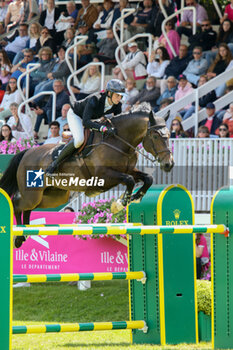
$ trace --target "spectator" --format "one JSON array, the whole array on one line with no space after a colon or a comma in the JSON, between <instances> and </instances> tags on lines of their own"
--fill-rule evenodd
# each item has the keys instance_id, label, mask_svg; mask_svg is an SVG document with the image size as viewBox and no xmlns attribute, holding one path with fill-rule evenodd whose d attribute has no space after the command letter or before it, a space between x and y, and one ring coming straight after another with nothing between
<instances>
[{"instance_id":1,"label":"spectator","mask_svg":"<svg viewBox=\"0 0 233 350\"><path fill-rule=\"evenodd\" d=\"M124 9L129 7L128 4L128 0L119 0L119 7L116 7L114 10L111 26L112 28L114 23L119 17L121 17L121 13L123 10ZM130 24L133 20L134 18L132 14L130 15L124 19L124 21L125 27Z\"/></svg>"},{"instance_id":2,"label":"spectator","mask_svg":"<svg viewBox=\"0 0 233 350\"><path fill-rule=\"evenodd\" d=\"M8 10L8 4L5 0L1 0L3 1L0 1L0 34L3 34L5 30L4 24Z\"/></svg>"},{"instance_id":3,"label":"spectator","mask_svg":"<svg viewBox=\"0 0 233 350\"><path fill-rule=\"evenodd\" d=\"M162 47L158 47L155 52L152 53L149 59L149 62L147 66L147 71L148 75L150 75L160 79L164 77L166 67L167 67L170 62L170 58L166 49L167 48Z\"/></svg>"},{"instance_id":4,"label":"spectator","mask_svg":"<svg viewBox=\"0 0 233 350\"><path fill-rule=\"evenodd\" d=\"M176 31L175 30L175 26L174 22L170 20L171 21L166 22L165 26L165 30L168 37L177 55L179 54L180 41L180 37ZM158 40L159 44L166 48L170 58L171 59L175 57L166 39L163 34L162 34Z\"/></svg>"},{"instance_id":5,"label":"spectator","mask_svg":"<svg viewBox=\"0 0 233 350\"><path fill-rule=\"evenodd\" d=\"M26 22L30 21L33 17L39 14L39 9L36 0L23 0L23 6L21 10L21 15L20 22Z\"/></svg>"},{"instance_id":6,"label":"spectator","mask_svg":"<svg viewBox=\"0 0 233 350\"><path fill-rule=\"evenodd\" d=\"M11 78L13 78L18 79L20 75L26 71L26 68L28 64L35 63L34 57L34 53L32 49L27 49L23 50L23 55L22 59L11 68L11 74L12 72ZM24 77L22 80L22 84L26 78Z\"/></svg>"},{"instance_id":7,"label":"spectator","mask_svg":"<svg viewBox=\"0 0 233 350\"><path fill-rule=\"evenodd\" d=\"M63 46L67 49L68 48L74 44L75 30L73 27L72 28L68 28L65 32L64 37L64 41L63 39L62 46Z\"/></svg>"},{"instance_id":8,"label":"spectator","mask_svg":"<svg viewBox=\"0 0 233 350\"><path fill-rule=\"evenodd\" d=\"M101 84L101 76L98 65L89 65L91 66L87 67L82 77L80 84L76 87L71 87L72 90L75 95L77 101L78 101L85 98L86 97L90 94L101 91L100 90Z\"/></svg>"},{"instance_id":9,"label":"spectator","mask_svg":"<svg viewBox=\"0 0 233 350\"><path fill-rule=\"evenodd\" d=\"M220 19L220 23L224 23L222 22L226 19L230 19L228 20L233 21L233 0L231 0L230 3L231 4L226 5L224 12L224 14L222 18Z\"/></svg>"},{"instance_id":10,"label":"spectator","mask_svg":"<svg viewBox=\"0 0 233 350\"><path fill-rule=\"evenodd\" d=\"M127 78L125 85L126 87L125 92L125 96L123 98L122 108L122 112L124 112L130 109L130 106L128 102L130 99L131 98L137 96L139 92L136 88L136 84L135 80L131 78Z\"/></svg>"},{"instance_id":11,"label":"spectator","mask_svg":"<svg viewBox=\"0 0 233 350\"><path fill-rule=\"evenodd\" d=\"M53 98L51 94L48 101L44 107L42 108L38 106L37 105L34 109L34 110L37 115L36 123L34 129L34 138L37 139L40 126L43 119L45 120L45 123L50 123L52 118L52 108ZM62 80L55 80L53 84L53 89L56 94L56 111L55 118L57 119L61 114L61 110L63 105L67 103L69 103L69 97L67 93L64 89L64 84Z\"/></svg>"},{"instance_id":12,"label":"spectator","mask_svg":"<svg viewBox=\"0 0 233 350\"><path fill-rule=\"evenodd\" d=\"M210 47L206 53L205 51L205 58L207 59L209 67L212 64L214 59L215 59L218 52L218 48L220 44L224 43L228 44L229 49L230 47L231 53L233 50L233 23L229 20L227 19L220 25L219 32L216 42L216 45L213 45L210 51Z\"/></svg>"},{"instance_id":13,"label":"spectator","mask_svg":"<svg viewBox=\"0 0 233 350\"><path fill-rule=\"evenodd\" d=\"M228 138L233 136L233 119L231 120L229 120L229 124L225 122L220 124L218 131L218 132L215 133L219 135L219 138ZM231 129L231 133L230 135L229 126Z\"/></svg>"},{"instance_id":14,"label":"spectator","mask_svg":"<svg viewBox=\"0 0 233 350\"><path fill-rule=\"evenodd\" d=\"M78 45L77 50L77 58L78 58L77 62L77 66L81 67L91 62L92 60L93 48L94 50L95 45L92 41L91 37L88 36L88 38L85 43L85 44ZM85 22L81 22L78 26L78 35L87 35L88 29L88 27L86 23Z\"/></svg>"},{"instance_id":15,"label":"spectator","mask_svg":"<svg viewBox=\"0 0 233 350\"><path fill-rule=\"evenodd\" d=\"M171 126L173 120L178 117L181 121L182 119L181 115L177 112L175 113L177 114L170 114L169 118L166 121L166 125L169 130ZM160 103L159 110L162 110L168 106L172 103L172 100L168 98L164 98ZM155 108L154 110L156 110Z\"/></svg>"},{"instance_id":16,"label":"spectator","mask_svg":"<svg viewBox=\"0 0 233 350\"><path fill-rule=\"evenodd\" d=\"M167 79L167 86L168 86L163 93L157 100L156 102L157 106L158 106L161 106L160 105L162 100L166 99L170 99L172 103L173 102L175 98L175 93L177 89L177 82L174 76L169 76ZM158 108L159 107L156 107L156 108L155 112L156 110L157 112Z\"/></svg>"},{"instance_id":17,"label":"spectator","mask_svg":"<svg viewBox=\"0 0 233 350\"><path fill-rule=\"evenodd\" d=\"M207 19L202 22L201 26L202 27L197 29L197 33L193 35L190 35L188 41L190 45L189 48L190 51L194 49L194 47L198 46L202 47L202 51L206 51L210 50L215 46L216 42L217 33L212 29L211 22Z\"/></svg>"},{"instance_id":18,"label":"spectator","mask_svg":"<svg viewBox=\"0 0 233 350\"><path fill-rule=\"evenodd\" d=\"M180 45L179 52L179 56L176 57L172 59L167 67L166 66L164 78L166 78L169 76L173 76L177 79L180 74L185 70L187 66L189 61L191 60L191 56L188 56L188 47L185 45ZM163 79L160 84L161 94L164 92L167 87L166 80L167 79Z\"/></svg>"},{"instance_id":19,"label":"spectator","mask_svg":"<svg viewBox=\"0 0 233 350\"><path fill-rule=\"evenodd\" d=\"M201 274L202 268L203 266L209 263L209 254L206 239L203 234L196 234L196 259L197 275L197 279L199 279L201 278Z\"/></svg>"},{"instance_id":20,"label":"spectator","mask_svg":"<svg viewBox=\"0 0 233 350\"><path fill-rule=\"evenodd\" d=\"M229 107L223 116L223 123L227 125L227 127L229 130L230 137L233 137L233 104L232 102L229 106ZM219 129L219 136L220 134L220 127Z\"/></svg>"},{"instance_id":21,"label":"spectator","mask_svg":"<svg viewBox=\"0 0 233 350\"><path fill-rule=\"evenodd\" d=\"M233 58L230 50L227 44L223 43L219 45L218 53L213 63L208 70L207 75L208 79L211 79L224 72ZM219 86L219 87L215 89L216 95L217 97L221 97L224 93L226 86L225 84L224 84Z\"/></svg>"},{"instance_id":22,"label":"spectator","mask_svg":"<svg viewBox=\"0 0 233 350\"><path fill-rule=\"evenodd\" d=\"M178 88L175 94L175 101L176 101L186 96L192 92L193 90L192 86L191 85L187 80L186 76L182 74L178 77L179 85L178 83ZM191 106L191 104L189 104L185 106L183 110L179 111L179 113L183 116Z\"/></svg>"},{"instance_id":23,"label":"spectator","mask_svg":"<svg viewBox=\"0 0 233 350\"><path fill-rule=\"evenodd\" d=\"M208 127L203 125L199 127L198 130L197 138L208 138L210 137L210 133Z\"/></svg>"},{"instance_id":24,"label":"spectator","mask_svg":"<svg viewBox=\"0 0 233 350\"><path fill-rule=\"evenodd\" d=\"M5 47L5 51L6 51L9 58L11 62L12 62L16 54L26 48L26 44L29 38L28 33L28 25L26 24L20 24L19 29L19 35L17 35L11 38L6 41L5 40L1 41L1 45Z\"/></svg>"},{"instance_id":25,"label":"spectator","mask_svg":"<svg viewBox=\"0 0 233 350\"><path fill-rule=\"evenodd\" d=\"M158 3L156 2L155 1L152 11L151 19L145 31L151 34L155 37L160 37L162 33L161 31L162 25L162 23L165 18L163 13ZM174 2L171 2L166 0L162 0L162 3L165 10L167 14L167 16L170 16L175 10L174 6Z\"/></svg>"},{"instance_id":26,"label":"spectator","mask_svg":"<svg viewBox=\"0 0 233 350\"><path fill-rule=\"evenodd\" d=\"M78 10L76 9L76 5L74 1L68 1L66 5L66 12L62 12L60 15L59 19L57 20L55 25L56 29L56 35L59 35L59 38L57 42L62 43L64 40L64 35L67 29L71 28L74 24L76 20L78 14Z\"/></svg>"},{"instance_id":27,"label":"spectator","mask_svg":"<svg viewBox=\"0 0 233 350\"><path fill-rule=\"evenodd\" d=\"M29 27L29 38L26 44L26 49L29 48L36 52L36 43L40 36L41 28L40 24L38 23L32 23ZM21 51L17 53L13 60L13 65L15 65L21 60L24 58L24 50Z\"/></svg>"},{"instance_id":28,"label":"spectator","mask_svg":"<svg viewBox=\"0 0 233 350\"><path fill-rule=\"evenodd\" d=\"M32 95L36 86L41 82L46 80L47 78L47 74L51 72L53 68L56 63L54 59L53 60L53 55L52 50L48 47L44 47L42 48L41 48L38 55L39 57L39 62L41 66L37 69L34 71L30 73L30 91L31 95ZM24 88L25 86L25 81L24 83Z\"/></svg>"},{"instance_id":29,"label":"spectator","mask_svg":"<svg viewBox=\"0 0 233 350\"><path fill-rule=\"evenodd\" d=\"M40 23L42 27L47 27L45 28L49 29L50 33L54 40L56 40L56 35L55 24L58 19L60 15L60 11L58 7L57 9L55 6L55 1L53 0L47 0L47 9L42 11L40 15L39 22Z\"/></svg>"},{"instance_id":30,"label":"spectator","mask_svg":"<svg viewBox=\"0 0 233 350\"><path fill-rule=\"evenodd\" d=\"M56 144L61 142L62 141L62 137L60 135L60 127L59 122L55 121L52 121L49 125L49 130L50 128L51 136L43 143L46 144Z\"/></svg>"},{"instance_id":31,"label":"spectator","mask_svg":"<svg viewBox=\"0 0 233 350\"><path fill-rule=\"evenodd\" d=\"M99 51L94 57L98 59L98 61L106 63L109 61L115 60L115 49L116 49L118 45L116 40L114 36L112 28L108 28L107 31L107 36L106 38L99 41L96 45Z\"/></svg>"},{"instance_id":32,"label":"spectator","mask_svg":"<svg viewBox=\"0 0 233 350\"><path fill-rule=\"evenodd\" d=\"M125 70L125 74L126 73L128 78L129 77L133 78L136 80L145 79L147 75L146 66L146 60L144 55L142 51L138 49L138 46L136 42L132 42L128 44L129 51L130 51L126 56L122 62L122 66ZM114 75L114 78L122 80L124 79L123 75L120 68L116 66L113 71Z\"/></svg>"},{"instance_id":33,"label":"spectator","mask_svg":"<svg viewBox=\"0 0 233 350\"><path fill-rule=\"evenodd\" d=\"M185 10L182 15L181 19L181 23L177 30L177 31L181 38L182 33L188 37L192 35L192 29L188 28L188 26L192 26L193 24L193 11L191 10ZM186 6L191 6L196 8L196 16L197 26L201 25L203 21L208 19L208 16L206 11L204 7L197 3L196 0L186 0Z\"/></svg>"},{"instance_id":34,"label":"spectator","mask_svg":"<svg viewBox=\"0 0 233 350\"><path fill-rule=\"evenodd\" d=\"M152 0L143 0L143 5L144 9L139 11L132 22L128 26L125 30L124 33L124 39L127 40L131 38L133 36L139 33L142 33L146 31L146 29L150 23L152 18L152 14L153 4Z\"/></svg>"},{"instance_id":35,"label":"spectator","mask_svg":"<svg viewBox=\"0 0 233 350\"><path fill-rule=\"evenodd\" d=\"M5 29L6 27L8 31L14 27L18 25L21 19L21 11L23 7L23 2L20 0L15 0L8 5L8 8L5 20Z\"/></svg>"},{"instance_id":36,"label":"spectator","mask_svg":"<svg viewBox=\"0 0 233 350\"><path fill-rule=\"evenodd\" d=\"M200 110L202 108L206 107L206 105L210 102L214 102L216 99L216 94L214 90L213 90L199 98L199 105L198 109ZM193 102L191 107L188 110L183 117L183 121L184 120L190 117L195 111L195 102ZM205 75L201 75L199 80L198 87L199 87L203 85L207 82L207 76Z\"/></svg>"},{"instance_id":37,"label":"spectator","mask_svg":"<svg viewBox=\"0 0 233 350\"><path fill-rule=\"evenodd\" d=\"M203 122L202 120L201 124L206 126L208 129L210 133L210 135L215 135L215 133L221 123L221 122L218 118L215 113L215 105L211 102L206 105L206 111L207 117Z\"/></svg>"},{"instance_id":38,"label":"spectator","mask_svg":"<svg viewBox=\"0 0 233 350\"><path fill-rule=\"evenodd\" d=\"M180 116L176 116L173 120L171 124L170 130L170 134L171 134L170 138L186 138L187 136L187 135L184 130L182 124L182 118Z\"/></svg>"},{"instance_id":39,"label":"spectator","mask_svg":"<svg viewBox=\"0 0 233 350\"><path fill-rule=\"evenodd\" d=\"M90 28L92 28L93 25L96 20L97 20L98 16L98 11L96 7L92 4L90 4L90 0L81 0L82 8L79 10L77 18L74 25L74 28L77 29L80 24L84 22L85 22L86 26L85 27L83 35L87 33Z\"/></svg>"},{"instance_id":40,"label":"spectator","mask_svg":"<svg viewBox=\"0 0 233 350\"><path fill-rule=\"evenodd\" d=\"M35 50L37 54L41 48L45 47L49 47L52 49L53 53L56 53L56 45L54 41L54 40L50 34L50 32L47 27L43 27L41 31L40 36L37 40Z\"/></svg>"},{"instance_id":41,"label":"spectator","mask_svg":"<svg viewBox=\"0 0 233 350\"><path fill-rule=\"evenodd\" d=\"M193 49L193 57L195 57L191 60L186 68L183 73L187 78L188 81L196 86L197 86L201 75L205 74L207 72L208 66L207 60L202 57L202 48L199 46L198 46Z\"/></svg>"},{"instance_id":42,"label":"spectator","mask_svg":"<svg viewBox=\"0 0 233 350\"><path fill-rule=\"evenodd\" d=\"M11 66L12 66L10 61L5 50L0 50L0 79L2 83L2 87L1 88L5 90L7 84L10 78L11 74L10 75L11 70Z\"/></svg>"},{"instance_id":43,"label":"spectator","mask_svg":"<svg viewBox=\"0 0 233 350\"><path fill-rule=\"evenodd\" d=\"M47 79L36 85L34 92L35 95L43 91L53 91L53 84L55 79L61 79L65 85L68 78L68 77L71 73L65 59L65 48L61 46L58 50L58 54L57 52L58 57L55 61L55 65L53 66L52 71L47 74ZM41 97L40 97L35 100L39 101Z\"/></svg>"},{"instance_id":44,"label":"spectator","mask_svg":"<svg viewBox=\"0 0 233 350\"><path fill-rule=\"evenodd\" d=\"M12 130L10 126L7 124L3 124L5 125L2 125L0 133L0 142L4 141L8 141L8 142L12 143L16 142L16 139L14 138L12 134Z\"/></svg>"},{"instance_id":45,"label":"spectator","mask_svg":"<svg viewBox=\"0 0 233 350\"><path fill-rule=\"evenodd\" d=\"M68 144L71 140L73 137L73 136L70 130L69 125L67 122L63 127L62 130L63 130L62 133L62 143Z\"/></svg>"},{"instance_id":46,"label":"spectator","mask_svg":"<svg viewBox=\"0 0 233 350\"><path fill-rule=\"evenodd\" d=\"M109 26L110 27L112 21L114 9L114 2L113 4L112 0L104 0L103 7L104 7L103 11L100 12L98 17L96 21L94 22L93 27L94 32L97 34L97 39L100 40L106 38L106 30Z\"/></svg>"},{"instance_id":47,"label":"spectator","mask_svg":"<svg viewBox=\"0 0 233 350\"><path fill-rule=\"evenodd\" d=\"M22 139L30 139L32 136L32 123L30 117L29 117L25 114L21 113L19 116L18 111L18 107L20 106L16 103L14 102L10 104L10 106L11 116L8 121L7 124L11 127L13 136L17 139L15 140Z\"/></svg>"},{"instance_id":48,"label":"spectator","mask_svg":"<svg viewBox=\"0 0 233 350\"><path fill-rule=\"evenodd\" d=\"M68 130L63 130L63 128L68 122L67 118L67 114L70 108L70 104L64 104L62 107L61 112L61 116L60 116L55 120L59 123L60 129L60 136L62 136L62 132ZM48 132L48 137L50 137L51 133L50 128Z\"/></svg>"},{"instance_id":49,"label":"spectator","mask_svg":"<svg viewBox=\"0 0 233 350\"><path fill-rule=\"evenodd\" d=\"M64 210L64 212L74 212L74 209L72 207L68 207L68 205Z\"/></svg>"},{"instance_id":50,"label":"spectator","mask_svg":"<svg viewBox=\"0 0 233 350\"><path fill-rule=\"evenodd\" d=\"M17 88L17 82L16 78L11 77L6 88L6 91L2 101L0 105L0 120L4 120L4 118L9 117L11 114L10 107L11 103L15 102L19 105L22 101L23 100L18 89Z\"/></svg>"},{"instance_id":51,"label":"spectator","mask_svg":"<svg viewBox=\"0 0 233 350\"><path fill-rule=\"evenodd\" d=\"M146 87L140 92L135 96L131 98L128 100L128 104L131 106L135 104L139 104L143 102L148 102L150 103L152 108L154 108L156 104L156 102L159 96L160 95L159 90L156 86L156 78L152 76L150 77L148 77L146 83Z\"/></svg>"}]
</instances>

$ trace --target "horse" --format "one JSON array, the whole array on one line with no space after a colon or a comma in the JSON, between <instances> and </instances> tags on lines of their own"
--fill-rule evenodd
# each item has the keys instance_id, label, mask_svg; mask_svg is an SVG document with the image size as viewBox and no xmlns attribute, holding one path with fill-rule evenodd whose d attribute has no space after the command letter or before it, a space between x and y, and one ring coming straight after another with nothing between
<instances>
[{"instance_id":1,"label":"horse","mask_svg":"<svg viewBox=\"0 0 233 350\"><path fill-rule=\"evenodd\" d=\"M14 156L0 181L0 187L5 190L12 199L17 225L29 224L30 214L33 209L56 207L67 202L71 191L83 192L88 196L93 196L106 191L120 184L126 185L126 189L122 197L118 199L111 209L115 213L119 211L132 202L140 202L153 182L153 177L135 168L138 156L137 146L142 143L145 150L160 162L160 168L169 173L174 164L171 151L168 144L169 134L164 118L156 117L149 104L145 103L132 108L129 112L123 113L111 118L111 125L117 130L117 134L112 136L103 136L100 132L94 131L93 141L88 153L85 157L74 155L59 165L57 174L52 178L45 175L44 171L52 161L52 153L59 145L49 144L22 151ZM37 178L42 179L39 187L27 187L28 172L36 170ZM24 237L17 237L14 242L16 247L22 244ZM134 187L137 182L143 182L142 186L132 195Z\"/></svg>"}]
</instances>

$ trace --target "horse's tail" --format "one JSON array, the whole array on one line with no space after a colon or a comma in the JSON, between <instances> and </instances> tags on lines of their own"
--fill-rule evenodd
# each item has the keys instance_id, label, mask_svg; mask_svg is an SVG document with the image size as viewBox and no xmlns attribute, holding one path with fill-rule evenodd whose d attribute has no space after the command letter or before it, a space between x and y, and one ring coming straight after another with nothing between
<instances>
[{"instance_id":1,"label":"horse's tail","mask_svg":"<svg viewBox=\"0 0 233 350\"><path fill-rule=\"evenodd\" d=\"M0 188L1 188L7 192L7 193L10 197L17 192L18 188L17 177L16 178L17 171L19 164L22 159L24 155L27 150L25 150L15 155L10 162L1 179L0 180Z\"/></svg>"}]
</instances>

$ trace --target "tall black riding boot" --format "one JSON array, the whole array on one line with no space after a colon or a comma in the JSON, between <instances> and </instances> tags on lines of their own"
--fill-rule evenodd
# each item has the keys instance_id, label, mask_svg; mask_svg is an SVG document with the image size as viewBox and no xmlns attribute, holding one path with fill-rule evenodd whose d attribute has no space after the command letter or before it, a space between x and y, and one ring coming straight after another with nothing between
<instances>
[{"instance_id":1,"label":"tall black riding boot","mask_svg":"<svg viewBox=\"0 0 233 350\"><path fill-rule=\"evenodd\" d=\"M58 156L58 158L53 161L46 170L45 172L47 176L51 176L59 165L66 159L73 154L76 149L74 146L74 140L71 140L63 149Z\"/></svg>"}]
</instances>

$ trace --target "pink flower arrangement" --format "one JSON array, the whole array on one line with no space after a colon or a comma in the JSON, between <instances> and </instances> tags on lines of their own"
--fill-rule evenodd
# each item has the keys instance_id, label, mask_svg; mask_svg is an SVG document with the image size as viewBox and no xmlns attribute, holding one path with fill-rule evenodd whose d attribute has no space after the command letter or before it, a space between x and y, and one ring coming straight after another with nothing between
<instances>
[{"instance_id":1,"label":"pink flower arrangement","mask_svg":"<svg viewBox=\"0 0 233 350\"><path fill-rule=\"evenodd\" d=\"M3 141L0 142L0 154L15 154L20 152L26 149L35 148L40 146L36 144L35 144L33 140L31 139L20 139L15 142Z\"/></svg>"},{"instance_id":2,"label":"pink flower arrangement","mask_svg":"<svg viewBox=\"0 0 233 350\"><path fill-rule=\"evenodd\" d=\"M83 224L116 223L126 223L126 210L124 209L120 212L116 214L111 213L111 205L115 198L109 199L104 199L87 203L83 203L82 208L77 214L75 221L75 223L79 224ZM85 235L75 237L78 239L82 239L101 238L106 236L102 234L97 235ZM115 239L119 239L121 236L114 236L110 236Z\"/></svg>"}]
</instances>

